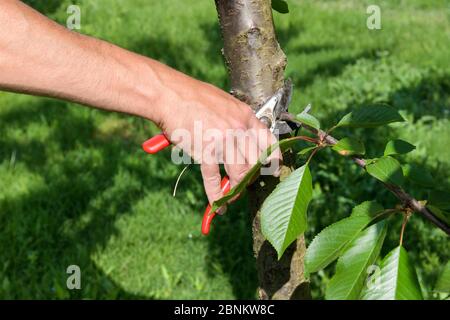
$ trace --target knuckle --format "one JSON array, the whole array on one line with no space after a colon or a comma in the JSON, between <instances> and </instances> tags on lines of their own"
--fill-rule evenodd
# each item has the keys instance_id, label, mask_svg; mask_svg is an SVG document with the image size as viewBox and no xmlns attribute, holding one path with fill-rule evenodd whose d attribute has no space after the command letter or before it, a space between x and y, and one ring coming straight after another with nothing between
<instances>
[{"instance_id":1,"label":"knuckle","mask_svg":"<svg viewBox=\"0 0 450 320\"><path fill-rule=\"evenodd\" d=\"M245 130L247 129L246 120L238 117L231 119L228 123L228 127L226 128L232 128L235 130Z\"/></svg>"},{"instance_id":2,"label":"knuckle","mask_svg":"<svg viewBox=\"0 0 450 320\"><path fill-rule=\"evenodd\" d=\"M248 120L254 119L252 120L256 119L255 114L251 108L247 107L246 106L244 113L244 114Z\"/></svg>"}]
</instances>

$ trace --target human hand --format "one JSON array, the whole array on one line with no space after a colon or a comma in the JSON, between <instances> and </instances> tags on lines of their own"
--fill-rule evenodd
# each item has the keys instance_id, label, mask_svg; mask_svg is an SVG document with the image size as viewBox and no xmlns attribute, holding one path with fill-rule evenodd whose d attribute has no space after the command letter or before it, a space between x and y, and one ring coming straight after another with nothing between
<instances>
[{"instance_id":1,"label":"human hand","mask_svg":"<svg viewBox=\"0 0 450 320\"><path fill-rule=\"evenodd\" d=\"M189 154L196 162L200 164L205 190L210 204L223 196L220 186L221 177L218 163L223 163L230 180L232 187L238 184L249 170L257 161L261 153L278 140L256 116L249 106L223 91L211 85L186 77L177 94L164 95L167 100L165 104L170 106L163 111L159 124L168 138L178 147ZM281 157L280 151L276 150L271 156L268 161L275 165L272 171L273 175L278 176Z\"/></svg>"}]
</instances>

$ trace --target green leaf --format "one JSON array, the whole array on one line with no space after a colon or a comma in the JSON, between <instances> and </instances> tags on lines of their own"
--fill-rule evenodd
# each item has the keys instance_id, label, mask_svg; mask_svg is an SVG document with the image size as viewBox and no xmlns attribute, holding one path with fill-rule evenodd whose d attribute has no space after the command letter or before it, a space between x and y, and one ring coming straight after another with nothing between
<instances>
[{"instance_id":1,"label":"green leaf","mask_svg":"<svg viewBox=\"0 0 450 320\"><path fill-rule=\"evenodd\" d=\"M439 292L450 293L450 261L448 261L444 268L444 269L439 278L437 282L435 287L435 291Z\"/></svg>"},{"instance_id":2,"label":"green leaf","mask_svg":"<svg viewBox=\"0 0 450 320\"><path fill-rule=\"evenodd\" d=\"M374 217L383 211L384 211L384 207L380 204L378 202L371 200L373 201L365 201L354 207L352 210L351 216L356 216L361 215L365 216Z\"/></svg>"},{"instance_id":3,"label":"green leaf","mask_svg":"<svg viewBox=\"0 0 450 320\"><path fill-rule=\"evenodd\" d=\"M280 183L264 202L261 211L261 226L262 232L266 239L271 243L278 253L279 260L287 247L302 233L306 230L307 224L307 208L312 196L312 178L307 164L297 169L293 172L284 180Z\"/></svg>"},{"instance_id":4,"label":"green leaf","mask_svg":"<svg viewBox=\"0 0 450 320\"><path fill-rule=\"evenodd\" d=\"M375 201L365 201L359 205L354 208L353 209L351 216L362 215L368 215L374 218L372 220L369 225L369 226L377 223L382 220L386 219L397 212L399 211L389 210L385 210L380 204Z\"/></svg>"},{"instance_id":5,"label":"green leaf","mask_svg":"<svg viewBox=\"0 0 450 320\"><path fill-rule=\"evenodd\" d=\"M364 144L360 141L355 139L349 138L344 138L340 140L339 139L338 143L333 146L332 149L340 154L344 156L359 154L360 155L364 155L365 153L365 149Z\"/></svg>"},{"instance_id":6,"label":"green leaf","mask_svg":"<svg viewBox=\"0 0 450 320\"><path fill-rule=\"evenodd\" d=\"M434 190L430 192L428 203L441 209L445 210L450 209L450 194L446 192L435 190Z\"/></svg>"},{"instance_id":7,"label":"green leaf","mask_svg":"<svg viewBox=\"0 0 450 320\"><path fill-rule=\"evenodd\" d=\"M383 208L374 202L366 202L354 208L352 215L329 226L322 230L313 240L307 250L305 258L305 267L308 273L316 272L324 268L340 256L347 245L356 238L361 231L375 218L377 214L383 211Z\"/></svg>"},{"instance_id":8,"label":"green leaf","mask_svg":"<svg viewBox=\"0 0 450 320\"><path fill-rule=\"evenodd\" d=\"M215 212L219 208L228 202L242 192L251 181L253 181L253 178L257 176L260 169L262 165L271 154L279 147L282 151L291 146L299 140L294 137L281 140L267 148L260 157L256 164L251 168L240 182L240 183L233 187L226 195L214 202L212 207L211 212Z\"/></svg>"},{"instance_id":9,"label":"green leaf","mask_svg":"<svg viewBox=\"0 0 450 320\"><path fill-rule=\"evenodd\" d=\"M391 251L382 261L380 273L373 283L368 283L368 287L364 290L362 298L365 300L419 300L423 299L420 287L415 269L411 263L406 250L401 245Z\"/></svg>"},{"instance_id":10,"label":"green leaf","mask_svg":"<svg viewBox=\"0 0 450 320\"><path fill-rule=\"evenodd\" d=\"M386 235L387 228L386 223L383 221L373 225L362 232L359 235L348 247L343 254L338 260L335 274L331 279L327 287L325 296L327 300L355 300L359 298L367 275L367 268L375 262L378 257Z\"/></svg>"},{"instance_id":11,"label":"green leaf","mask_svg":"<svg viewBox=\"0 0 450 320\"><path fill-rule=\"evenodd\" d=\"M302 123L306 125L316 129L320 129L320 123L318 119L317 119L313 116L307 113L303 112L301 113L296 115L296 119Z\"/></svg>"},{"instance_id":12,"label":"green leaf","mask_svg":"<svg viewBox=\"0 0 450 320\"><path fill-rule=\"evenodd\" d=\"M424 186L428 187L432 187L434 184L434 179L430 173L425 169L416 165L413 165L407 164L402 167L403 171L403 174L406 178L414 183Z\"/></svg>"},{"instance_id":13,"label":"green leaf","mask_svg":"<svg viewBox=\"0 0 450 320\"><path fill-rule=\"evenodd\" d=\"M366 166L375 162L380 158L365 158L364 161L365 159Z\"/></svg>"},{"instance_id":14,"label":"green leaf","mask_svg":"<svg viewBox=\"0 0 450 320\"><path fill-rule=\"evenodd\" d=\"M368 106L362 107L351 112L345 115L334 128L343 126L369 128L396 122L403 122L404 120L402 116L398 113L396 109L388 106L382 105L376 105L372 106Z\"/></svg>"},{"instance_id":15,"label":"green leaf","mask_svg":"<svg viewBox=\"0 0 450 320\"><path fill-rule=\"evenodd\" d=\"M396 140L392 140L387 143L385 148L384 153L385 156L394 155L406 154L412 151L416 148L415 146L403 140L398 139Z\"/></svg>"},{"instance_id":16,"label":"green leaf","mask_svg":"<svg viewBox=\"0 0 450 320\"><path fill-rule=\"evenodd\" d=\"M388 184L397 185L401 185L403 182L403 175L402 168L399 162L395 159L391 157L387 156L388 157L382 157L366 165L366 170L370 175L383 182Z\"/></svg>"},{"instance_id":17,"label":"green leaf","mask_svg":"<svg viewBox=\"0 0 450 320\"><path fill-rule=\"evenodd\" d=\"M317 148L317 146L310 146L312 147L307 147L301 150L296 154L300 155L304 155L313 150Z\"/></svg>"},{"instance_id":18,"label":"green leaf","mask_svg":"<svg viewBox=\"0 0 450 320\"><path fill-rule=\"evenodd\" d=\"M289 13L289 9L288 4L286 1L282 0L272 0L272 8L276 11L283 14Z\"/></svg>"}]
</instances>

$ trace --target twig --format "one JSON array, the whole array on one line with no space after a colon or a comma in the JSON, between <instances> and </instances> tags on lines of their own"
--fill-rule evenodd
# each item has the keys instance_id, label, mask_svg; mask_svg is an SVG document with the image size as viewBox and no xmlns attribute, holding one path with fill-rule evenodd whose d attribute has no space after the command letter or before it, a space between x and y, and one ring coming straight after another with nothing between
<instances>
[{"instance_id":1,"label":"twig","mask_svg":"<svg viewBox=\"0 0 450 320\"><path fill-rule=\"evenodd\" d=\"M425 218L442 230L448 235L450 235L450 227L446 222L442 221L431 212L427 207L423 205L417 200L404 191L401 187L385 183L382 184L401 201L405 208L409 208L414 212L418 212ZM307 130L319 137L320 140L325 142L330 145L334 145L339 141L324 131L319 129L312 128L295 119L290 113L285 113L282 115L283 119L281 120L286 120L299 123ZM352 157L352 160L359 166L365 170L366 165L366 161L364 159L356 157Z\"/></svg>"},{"instance_id":2,"label":"twig","mask_svg":"<svg viewBox=\"0 0 450 320\"><path fill-rule=\"evenodd\" d=\"M306 136L296 136L297 139L298 137L298 139L313 143L318 145L320 142L319 140Z\"/></svg>"},{"instance_id":3,"label":"twig","mask_svg":"<svg viewBox=\"0 0 450 320\"><path fill-rule=\"evenodd\" d=\"M310 155L307 160L307 162L308 164L317 152L319 148L320 147L316 147Z\"/></svg>"},{"instance_id":4,"label":"twig","mask_svg":"<svg viewBox=\"0 0 450 320\"><path fill-rule=\"evenodd\" d=\"M405 211L403 220L400 234L399 245L402 246L403 244L403 239L406 226L407 223L409 219L411 214L410 210L407 210L410 212L406 212Z\"/></svg>"}]
</instances>

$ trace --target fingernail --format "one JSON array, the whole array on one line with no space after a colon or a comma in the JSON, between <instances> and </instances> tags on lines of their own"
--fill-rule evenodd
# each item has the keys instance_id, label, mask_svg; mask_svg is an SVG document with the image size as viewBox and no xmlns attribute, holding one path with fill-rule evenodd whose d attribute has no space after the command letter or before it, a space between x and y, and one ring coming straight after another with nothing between
<instances>
[{"instance_id":1,"label":"fingernail","mask_svg":"<svg viewBox=\"0 0 450 320\"><path fill-rule=\"evenodd\" d=\"M218 209L217 209L216 213L219 215L223 215L225 214L227 210L227 206L223 206L221 207Z\"/></svg>"}]
</instances>

